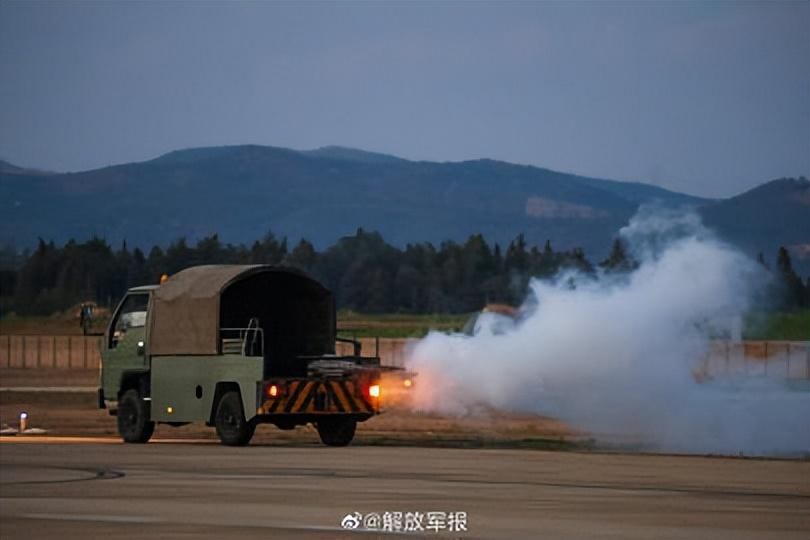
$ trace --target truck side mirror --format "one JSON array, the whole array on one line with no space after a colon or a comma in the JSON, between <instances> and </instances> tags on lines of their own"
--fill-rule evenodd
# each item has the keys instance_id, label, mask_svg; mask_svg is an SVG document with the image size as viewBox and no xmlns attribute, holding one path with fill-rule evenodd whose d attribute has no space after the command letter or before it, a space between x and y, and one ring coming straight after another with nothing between
<instances>
[{"instance_id":1,"label":"truck side mirror","mask_svg":"<svg viewBox=\"0 0 810 540\"><path fill-rule=\"evenodd\" d=\"M145 351L144 342L142 341L138 341L137 346L137 355L139 356L143 356Z\"/></svg>"}]
</instances>

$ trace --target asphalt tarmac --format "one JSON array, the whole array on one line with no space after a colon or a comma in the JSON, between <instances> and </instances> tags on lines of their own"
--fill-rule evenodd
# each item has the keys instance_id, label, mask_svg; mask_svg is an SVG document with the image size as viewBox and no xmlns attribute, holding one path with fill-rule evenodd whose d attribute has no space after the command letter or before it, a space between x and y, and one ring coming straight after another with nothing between
<instances>
[{"instance_id":1,"label":"asphalt tarmac","mask_svg":"<svg viewBox=\"0 0 810 540\"><path fill-rule=\"evenodd\" d=\"M371 538L388 536L378 531L362 531L364 519L390 528L409 535L442 538L518 538L715 539L810 538L810 461L799 461L534 451L389 447L254 446L230 449L208 441L155 441L146 445L123 445L113 439L13 437L0 439L0 536L3 540L21 538L219 538ZM358 530L343 529L340 522L356 513L361 514ZM420 525L426 530L406 533Z\"/></svg>"}]
</instances>

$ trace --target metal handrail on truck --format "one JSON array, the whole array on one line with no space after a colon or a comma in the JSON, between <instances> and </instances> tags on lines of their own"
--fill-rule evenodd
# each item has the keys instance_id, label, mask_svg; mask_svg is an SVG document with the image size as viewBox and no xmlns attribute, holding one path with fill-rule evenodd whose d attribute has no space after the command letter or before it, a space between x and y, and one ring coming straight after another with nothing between
<instances>
[{"instance_id":1,"label":"metal handrail on truck","mask_svg":"<svg viewBox=\"0 0 810 540\"><path fill-rule=\"evenodd\" d=\"M241 354L245 356L264 356L264 337L263 328L256 326L250 326L243 328L220 328L220 338L222 354ZM226 337L227 332L230 336L235 334L239 337ZM258 351L256 351L257 340L258 342Z\"/></svg>"}]
</instances>

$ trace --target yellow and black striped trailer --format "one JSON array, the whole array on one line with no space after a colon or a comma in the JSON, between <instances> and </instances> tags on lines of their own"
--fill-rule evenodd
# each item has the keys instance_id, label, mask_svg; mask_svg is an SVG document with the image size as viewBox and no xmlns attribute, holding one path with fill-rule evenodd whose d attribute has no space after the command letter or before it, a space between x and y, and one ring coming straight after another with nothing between
<instances>
[{"instance_id":1,"label":"yellow and black striped trailer","mask_svg":"<svg viewBox=\"0 0 810 540\"><path fill-rule=\"evenodd\" d=\"M256 402L261 403L257 410L258 416L283 415L309 415L350 414L364 416L371 416L380 412L380 386L371 381L355 378L333 378L318 380L307 378L283 379L264 381L261 390L261 398Z\"/></svg>"}]
</instances>

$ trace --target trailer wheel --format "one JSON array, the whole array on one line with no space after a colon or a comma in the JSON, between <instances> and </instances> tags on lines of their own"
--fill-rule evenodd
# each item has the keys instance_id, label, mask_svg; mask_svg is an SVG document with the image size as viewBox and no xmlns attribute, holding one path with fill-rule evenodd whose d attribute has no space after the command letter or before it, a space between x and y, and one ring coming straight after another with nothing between
<instances>
[{"instance_id":1,"label":"trailer wheel","mask_svg":"<svg viewBox=\"0 0 810 540\"><path fill-rule=\"evenodd\" d=\"M118 408L117 417L117 424L119 433L124 441L128 443L146 443L151 437L154 431L155 423L149 420L149 412L147 403L143 400L135 389L128 389L121 397Z\"/></svg>"},{"instance_id":2,"label":"trailer wheel","mask_svg":"<svg viewBox=\"0 0 810 540\"><path fill-rule=\"evenodd\" d=\"M229 391L222 396L218 404L215 416L215 421L216 431L223 445L234 446L243 446L248 444L254 433L255 429L255 424L245 420L241 397L238 391Z\"/></svg>"},{"instance_id":3,"label":"trailer wheel","mask_svg":"<svg viewBox=\"0 0 810 540\"><path fill-rule=\"evenodd\" d=\"M350 444L354 437L357 423L356 420L350 418L330 417L317 421L317 427L318 433L322 442L329 446L346 446Z\"/></svg>"}]
</instances>

